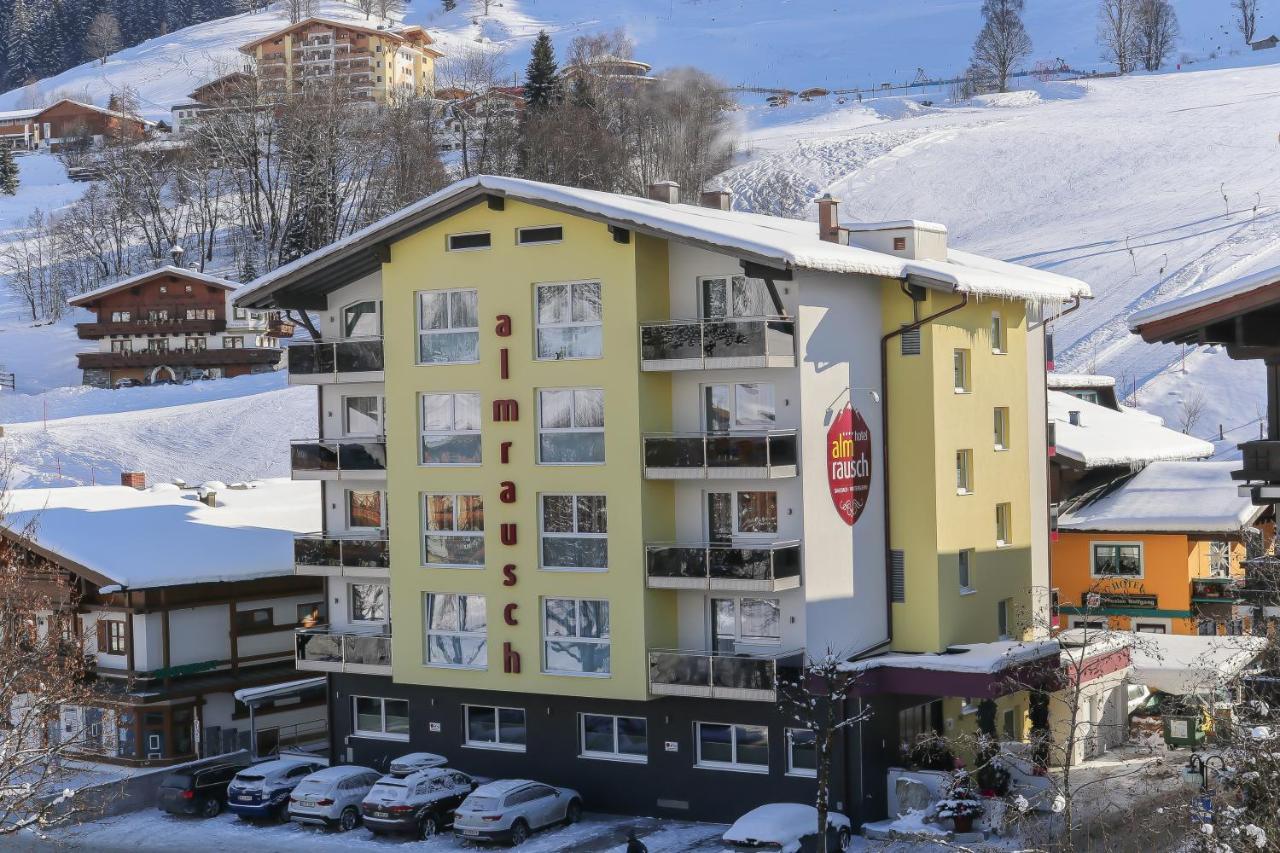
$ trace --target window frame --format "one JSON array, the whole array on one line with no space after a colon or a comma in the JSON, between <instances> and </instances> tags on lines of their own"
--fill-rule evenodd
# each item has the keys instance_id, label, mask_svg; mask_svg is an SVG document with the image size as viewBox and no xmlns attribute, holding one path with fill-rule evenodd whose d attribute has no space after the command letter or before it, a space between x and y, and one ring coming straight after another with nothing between
<instances>
[{"instance_id":1,"label":"window frame","mask_svg":"<svg viewBox=\"0 0 1280 853\"><path fill-rule=\"evenodd\" d=\"M1006 548L1013 546L1012 513L1012 504L1008 502L1000 502L995 505L996 523L996 548Z\"/></svg>"},{"instance_id":2,"label":"window frame","mask_svg":"<svg viewBox=\"0 0 1280 853\"><path fill-rule=\"evenodd\" d=\"M809 728L786 727L784 732L786 745L786 756L787 766L786 775L804 778L816 778L817 774L816 764L817 758L816 732ZM802 732L815 739L813 745L815 764L815 768L811 770L807 768L797 768L794 762L795 732Z\"/></svg>"},{"instance_id":3,"label":"window frame","mask_svg":"<svg viewBox=\"0 0 1280 853\"><path fill-rule=\"evenodd\" d=\"M492 232L487 230L476 230L478 231L454 232L446 235L446 251L451 253L458 252L469 252L484 251L492 249L493 243L492 236ZM483 235L488 238L486 245L480 246L471 246L455 247L454 242L455 238L478 236Z\"/></svg>"},{"instance_id":4,"label":"window frame","mask_svg":"<svg viewBox=\"0 0 1280 853\"><path fill-rule=\"evenodd\" d=\"M404 703L405 712L404 717L407 722L407 727L411 729L410 700L391 697L381 697L358 694L352 694L350 706L352 710L352 736L364 738L408 742L411 734L407 731L403 734L387 731L387 702L400 702ZM381 731L359 729L359 714L357 708L357 704L360 699L378 701L380 710L381 726Z\"/></svg>"},{"instance_id":5,"label":"window frame","mask_svg":"<svg viewBox=\"0 0 1280 853\"><path fill-rule=\"evenodd\" d=\"M705 540L709 543L721 543L714 534L710 496L718 494L729 496L731 519L731 528L728 544L741 542L755 544L777 540L780 534L780 518L778 493L776 489L749 488L724 490L718 489L704 489L702 503L704 516L703 525ZM774 531L742 531L739 525L742 520L741 507L741 495L773 494L774 520Z\"/></svg>"},{"instance_id":6,"label":"window frame","mask_svg":"<svg viewBox=\"0 0 1280 853\"><path fill-rule=\"evenodd\" d=\"M607 460L606 432L607 420L607 413L605 401L605 390L601 387L546 387L536 389L536 465L563 467L598 466L606 464ZM572 425L568 427L543 427L543 395L549 392L572 392L570 411L571 422L577 419L577 394L581 392L594 392L600 395L601 402L602 422L600 426L582 427ZM547 461L543 459L543 435L590 434L596 433L601 436L602 457L598 460L565 462Z\"/></svg>"},{"instance_id":7,"label":"window frame","mask_svg":"<svg viewBox=\"0 0 1280 853\"><path fill-rule=\"evenodd\" d=\"M700 385L700 420L704 430L708 433L715 434L722 432L745 431L766 431L778 428L777 386L774 381L725 381L704 383ZM739 391L744 386L768 387L773 403L773 420L766 424L746 423L740 420ZM729 425L725 430L711 429L709 392L720 387L728 390L729 416Z\"/></svg>"},{"instance_id":8,"label":"window frame","mask_svg":"<svg viewBox=\"0 0 1280 853\"><path fill-rule=\"evenodd\" d=\"M389 584L366 581L348 581L346 586L348 623L355 625L384 625L388 623L390 618L389 601ZM384 617L371 619L357 618L355 613L356 597L354 590L357 587L375 587L385 589L382 608L384 613Z\"/></svg>"},{"instance_id":9,"label":"window frame","mask_svg":"<svg viewBox=\"0 0 1280 853\"><path fill-rule=\"evenodd\" d=\"M102 620L106 622L105 636L107 640L104 654L117 655L128 655L128 633L125 619L106 619Z\"/></svg>"},{"instance_id":10,"label":"window frame","mask_svg":"<svg viewBox=\"0 0 1280 853\"><path fill-rule=\"evenodd\" d=\"M768 284L762 279L739 273L703 275L697 277L698 320L705 322L730 322L744 320L767 319L775 319L781 316L770 313L775 307L768 289ZM744 282L754 280L760 283L764 299L763 306L765 314L733 314L733 287L736 279L740 279ZM725 297L726 313L722 315L712 315L707 312L707 283L722 280L725 284Z\"/></svg>"},{"instance_id":11,"label":"window frame","mask_svg":"<svg viewBox=\"0 0 1280 853\"><path fill-rule=\"evenodd\" d=\"M1010 412L1009 407L993 407L993 447L996 453L1011 450L1010 435Z\"/></svg>"},{"instance_id":12,"label":"window frame","mask_svg":"<svg viewBox=\"0 0 1280 853\"><path fill-rule=\"evenodd\" d=\"M969 496L975 494L974 483L974 455L972 449L961 449L956 451L956 495L961 496Z\"/></svg>"},{"instance_id":13,"label":"window frame","mask_svg":"<svg viewBox=\"0 0 1280 853\"><path fill-rule=\"evenodd\" d=\"M970 595L976 593L977 589L973 582L973 571L976 558L976 548L964 548L957 552L958 564L957 562L959 590L961 595Z\"/></svg>"},{"instance_id":14,"label":"window frame","mask_svg":"<svg viewBox=\"0 0 1280 853\"><path fill-rule=\"evenodd\" d=\"M479 593L435 592L422 592L423 608L423 665L432 668L478 671L488 670L488 619L487 596ZM469 630L431 630L431 611L436 599L445 597L467 598L479 598L483 604L484 612L484 627L483 631ZM484 663L455 663L432 660L430 651L432 647L430 639L434 636L474 640L478 638L480 642L480 650L477 656ZM467 611L460 601L457 613L463 614Z\"/></svg>"},{"instance_id":15,"label":"window frame","mask_svg":"<svg viewBox=\"0 0 1280 853\"><path fill-rule=\"evenodd\" d=\"M373 531L382 531L386 529L387 494L383 489L363 489L343 488L343 506L345 517L346 529L350 531L368 532ZM353 523L353 519L351 497L355 494L371 494L378 494L378 515L381 523L375 526L357 525Z\"/></svg>"},{"instance_id":16,"label":"window frame","mask_svg":"<svg viewBox=\"0 0 1280 853\"><path fill-rule=\"evenodd\" d=\"M468 364L478 364L481 360L480 342L479 289L474 287L457 287L415 291L415 322L416 341L415 364L419 366L434 366ZM448 302L452 293L475 293L476 309L476 327L456 327L452 326L451 306L447 306L446 314L449 325L442 329L423 329L423 303L425 295L434 294L443 294ZM475 359L439 361L432 361L423 359L423 339L429 335L464 335L475 334L476 344L475 348L476 354Z\"/></svg>"},{"instance_id":17,"label":"window frame","mask_svg":"<svg viewBox=\"0 0 1280 853\"><path fill-rule=\"evenodd\" d=\"M379 438L385 435L385 405L383 395L375 394L353 394L349 395L342 395L340 399L341 425L343 437L362 437ZM373 399L376 403L376 416L378 432L374 433L352 432L350 426L350 413L349 400Z\"/></svg>"},{"instance_id":18,"label":"window frame","mask_svg":"<svg viewBox=\"0 0 1280 853\"><path fill-rule=\"evenodd\" d=\"M713 594L707 597L707 622L709 633L713 635L708 637L709 642L715 639L715 622L716 616L715 601L732 601L734 606L734 626L733 641L735 646L760 646L764 647L781 646L784 622L781 596L777 594L769 594L764 592L739 594L730 592L723 594ZM752 601L775 602L778 616L778 636L776 640L759 634L743 634L743 601Z\"/></svg>"},{"instance_id":19,"label":"window frame","mask_svg":"<svg viewBox=\"0 0 1280 853\"><path fill-rule=\"evenodd\" d=\"M612 678L612 616L610 602L606 599L550 595L540 597L540 631L542 650L541 673L547 675L594 678ZM551 643L586 645L604 649L608 652L607 669L599 671L553 669L549 664L548 648ZM553 601L568 601L574 604L574 634L553 635L548 632L548 604ZM585 602L604 606L605 630L600 637L582 636L582 606Z\"/></svg>"},{"instance_id":20,"label":"window frame","mask_svg":"<svg viewBox=\"0 0 1280 853\"><path fill-rule=\"evenodd\" d=\"M511 752L526 752L527 748L529 716L525 708L521 708L510 706L494 706L463 703L463 746L467 748L484 749ZM525 743L518 744L502 742L501 737L500 711L517 711L523 716L525 736ZM492 742L471 740L471 713L473 709L490 710L494 712L494 734L495 740Z\"/></svg>"},{"instance_id":21,"label":"window frame","mask_svg":"<svg viewBox=\"0 0 1280 853\"><path fill-rule=\"evenodd\" d=\"M767 774L771 771L767 757L764 765L738 761L738 728L762 730L764 734L764 743L767 756L769 747L769 727L756 725L707 721L694 721L694 744L695 748L694 763L695 768L759 774ZM703 759L702 726L724 726L730 729L730 748L733 761L727 762L710 759Z\"/></svg>"},{"instance_id":22,"label":"window frame","mask_svg":"<svg viewBox=\"0 0 1280 853\"><path fill-rule=\"evenodd\" d=\"M1090 573L1090 578L1102 578L1145 579L1145 550L1143 542L1136 540L1093 540L1089 541ZM1120 558L1119 548L1136 547L1138 551L1138 574L1120 573L1113 573L1099 574L1097 570L1097 553L1100 548L1109 548L1114 550L1117 566Z\"/></svg>"},{"instance_id":23,"label":"window frame","mask_svg":"<svg viewBox=\"0 0 1280 853\"><path fill-rule=\"evenodd\" d=\"M1003 316L997 311L993 311L989 328L991 351L993 355L1008 355L1007 329L1005 325Z\"/></svg>"},{"instance_id":24,"label":"window frame","mask_svg":"<svg viewBox=\"0 0 1280 853\"><path fill-rule=\"evenodd\" d=\"M972 392L972 363L971 350L964 348L953 348L953 374L954 394L968 394Z\"/></svg>"},{"instance_id":25,"label":"window frame","mask_svg":"<svg viewBox=\"0 0 1280 853\"><path fill-rule=\"evenodd\" d=\"M545 362L592 360L600 360L604 355L603 322L603 285L599 279L582 279L578 280L535 282L533 293L534 347L534 361ZM563 357L545 356L541 354L541 333L543 329L585 329L594 327L600 329L600 353L595 355L568 355ZM559 288L568 288L570 320L546 325L539 319L539 293L544 288ZM595 285L599 295L600 319L593 321L572 321L573 304L575 288L580 285Z\"/></svg>"},{"instance_id":26,"label":"window frame","mask_svg":"<svg viewBox=\"0 0 1280 853\"><path fill-rule=\"evenodd\" d=\"M999 640L1007 640L1011 638L1012 619L1011 606L1012 598L1003 598L996 601L997 609L997 632Z\"/></svg>"},{"instance_id":27,"label":"window frame","mask_svg":"<svg viewBox=\"0 0 1280 853\"><path fill-rule=\"evenodd\" d=\"M340 334L337 341L368 340L380 338L384 334L383 315L383 304L381 298L372 297L356 299L341 306L337 312ZM373 316L376 329L372 335L347 335L347 315L350 310L366 303L372 303L374 307Z\"/></svg>"},{"instance_id":28,"label":"window frame","mask_svg":"<svg viewBox=\"0 0 1280 853\"><path fill-rule=\"evenodd\" d=\"M449 492L424 492L420 494L419 505L421 515L420 524L420 535L422 546L420 556L422 568L484 569L485 563L484 495L479 493ZM432 537L479 538L481 546L479 561L474 563L433 563L428 560L427 538ZM453 505L451 513L453 526L451 530L432 530L428 527L430 514L429 501L433 497L452 497ZM480 530L459 531L457 527L459 514L458 501L462 497L475 498L480 501Z\"/></svg>"},{"instance_id":29,"label":"window frame","mask_svg":"<svg viewBox=\"0 0 1280 853\"><path fill-rule=\"evenodd\" d=\"M1224 578L1231 577L1232 556L1231 542L1225 539L1208 540L1207 558L1208 562L1209 578ZM1225 549L1225 553L1215 554L1215 549ZM1224 561L1224 563L1217 562Z\"/></svg>"},{"instance_id":30,"label":"window frame","mask_svg":"<svg viewBox=\"0 0 1280 853\"><path fill-rule=\"evenodd\" d=\"M579 758L594 760L612 761L635 764L648 764L649 735L647 717L621 714L607 714L587 712L578 712L579 750ZM586 743L586 717L593 717L611 720L614 749L611 753L588 749ZM640 755L620 752L620 731L619 724L620 720L639 720L645 723L645 754Z\"/></svg>"},{"instance_id":31,"label":"window frame","mask_svg":"<svg viewBox=\"0 0 1280 853\"><path fill-rule=\"evenodd\" d=\"M525 226L515 228L515 243L516 247L525 246L551 245L564 243L564 227L560 224L547 224L549 225ZM545 229L559 229L560 233L560 238L552 240L525 241L521 239L524 232L529 231L537 231Z\"/></svg>"},{"instance_id":32,"label":"window frame","mask_svg":"<svg viewBox=\"0 0 1280 853\"><path fill-rule=\"evenodd\" d=\"M228 335L222 337L222 349L244 349L245 339L243 335Z\"/></svg>"},{"instance_id":33,"label":"window frame","mask_svg":"<svg viewBox=\"0 0 1280 853\"><path fill-rule=\"evenodd\" d=\"M479 392L465 391L445 391L423 391L418 393L418 467L438 468L477 467L483 465L483 407L482 396ZM472 462L426 462L425 440L430 436L474 436L480 439L480 458ZM451 429L447 430L427 429L425 405L429 397L450 397L450 413ZM457 428L457 396L475 397L478 425L475 429L461 430Z\"/></svg>"},{"instance_id":34,"label":"window frame","mask_svg":"<svg viewBox=\"0 0 1280 853\"><path fill-rule=\"evenodd\" d=\"M583 492L544 492L537 495L539 566L540 570L552 572L574 572L599 573L608 571L608 506L607 494ZM545 557L545 542L546 538L559 539L583 539L602 540L606 543L604 566L548 566ZM547 532L546 526L545 500L548 498L570 498L573 502L573 532ZM581 532L578 529L580 523L578 502L579 498L600 498L604 500L604 519L605 533Z\"/></svg>"}]
</instances>

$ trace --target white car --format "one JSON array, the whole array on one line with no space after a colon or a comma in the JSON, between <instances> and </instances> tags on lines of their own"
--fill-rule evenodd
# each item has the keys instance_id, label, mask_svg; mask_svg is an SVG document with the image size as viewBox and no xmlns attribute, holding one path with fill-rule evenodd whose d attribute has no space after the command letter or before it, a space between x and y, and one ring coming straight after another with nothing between
<instances>
[{"instance_id":1,"label":"white car","mask_svg":"<svg viewBox=\"0 0 1280 853\"><path fill-rule=\"evenodd\" d=\"M753 809L738 819L721 838L733 850L770 850L785 853L806 853L818 850L817 811L813 806L794 803L772 803ZM828 850L848 850L851 838L851 823L845 815L832 811L827 816Z\"/></svg>"},{"instance_id":2,"label":"white car","mask_svg":"<svg viewBox=\"0 0 1280 853\"><path fill-rule=\"evenodd\" d=\"M527 780L500 780L477 787L457 809L454 818L455 836L463 840L504 841L516 846L529 838L533 831L559 823L572 824L582 816L582 800L576 791Z\"/></svg>"},{"instance_id":3,"label":"white car","mask_svg":"<svg viewBox=\"0 0 1280 853\"><path fill-rule=\"evenodd\" d=\"M361 822L360 803L380 777L378 772L368 767L345 765L322 769L303 778L290 794L288 810L291 820L299 823L324 825L346 831L353 829Z\"/></svg>"}]
</instances>

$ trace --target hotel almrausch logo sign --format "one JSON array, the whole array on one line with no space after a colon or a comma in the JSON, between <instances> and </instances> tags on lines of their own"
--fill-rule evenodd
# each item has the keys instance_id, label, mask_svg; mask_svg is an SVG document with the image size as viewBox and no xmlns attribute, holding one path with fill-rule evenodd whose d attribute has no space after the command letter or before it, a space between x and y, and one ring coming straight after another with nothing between
<instances>
[{"instance_id":1,"label":"hotel almrausch logo sign","mask_svg":"<svg viewBox=\"0 0 1280 853\"><path fill-rule=\"evenodd\" d=\"M831 496L836 509L847 525L854 526L864 509L869 495L872 475L872 451L869 429L861 414L849 404L833 420L828 431L828 447L827 470Z\"/></svg>"}]
</instances>

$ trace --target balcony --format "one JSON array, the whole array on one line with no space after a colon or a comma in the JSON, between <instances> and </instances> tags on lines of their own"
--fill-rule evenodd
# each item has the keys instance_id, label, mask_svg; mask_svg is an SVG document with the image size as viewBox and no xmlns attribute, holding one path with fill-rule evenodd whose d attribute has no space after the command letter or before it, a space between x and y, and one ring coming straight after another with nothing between
<instances>
[{"instance_id":1,"label":"balcony","mask_svg":"<svg viewBox=\"0 0 1280 853\"><path fill-rule=\"evenodd\" d=\"M651 544L646 546L646 567L649 588L675 589L728 590L758 592L775 592L799 587L801 580L801 550L799 541L785 541L749 546L715 543L691 544Z\"/></svg>"},{"instance_id":2,"label":"balcony","mask_svg":"<svg viewBox=\"0 0 1280 853\"><path fill-rule=\"evenodd\" d=\"M289 347L288 370L291 384L317 384L335 382L383 382L383 343L381 337L371 338L356 338L337 341L296 344Z\"/></svg>"},{"instance_id":3,"label":"balcony","mask_svg":"<svg viewBox=\"0 0 1280 853\"><path fill-rule=\"evenodd\" d=\"M647 479L769 479L793 477L797 474L797 436L794 430L775 431L707 433L648 434L643 437L645 474Z\"/></svg>"},{"instance_id":4,"label":"balcony","mask_svg":"<svg viewBox=\"0 0 1280 853\"><path fill-rule=\"evenodd\" d=\"M650 650L649 655L649 690L650 694L746 701L777 702L776 686L779 670L799 669L804 654L799 650L770 655L725 654L702 651Z\"/></svg>"},{"instance_id":5,"label":"balcony","mask_svg":"<svg viewBox=\"0 0 1280 853\"><path fill-rule=\"evenodd\" d=\"M795 346L795 321L788 318L767 318L757 317L666 321L641 324L642 370L667 371L733 368L795 367L796 363Z\"/></svg>"},{"instance_id":6,"label":"balcony","mask_svg":"<svg viewBox=\"0 0 1280 853\"><path fill-rule=\"evenodd\" d=\"M313 576L376 578L387 578L389 570L389 547L385 532L380 532L376 535L362 536L353 534L342 536L315 534L296 536L294 540L295 574Z\"/></svg>"},{"instance_id":7,"label":"balcony","mask_svg":"<svg viewBox=\"0 0 1280 853\"><path fill-rule=\"evenodd\" d=\"M1191 579L1191 598L1193 602L1203 604L1234 604L1239 600L1243 579L1234 577L1203 577Z\"/></svg>"},{"instance_id":8,"label":"balcony","mask_svg":"<svg viewBox=\"0 0 1280 853\"><path fill-rule=\"evenodd\" d=\"M112 368L178 366L210 367L249 364L274 364L279 361L283 350L276 348L193 349L177 348L170 350L142 350L118 352L89 352L77 354L78 365L81 369L92 368Z\"/></svg>"},{"instance_id":9,"label":"balcony","mask_svg":"<svg viewBox=\"0 0 1280 853\"><path fill-rule=\"evenodd\" d=\"M380 439L324 440L305 440L291 442L291 468L294 479L367 479L385 476L386 464L386 440Z\"/></svg>"},{"instance_id":10,"label":"balcony","mask_svg":"<svg viewBox=\"0 0 1280 853\"><path fill-rule=\"evenodd\" d=\"M353 631L343 632L326 627L322 628L300 629L295 632L295 647L296 669L304 671L339 672L385 675L391 675L391 635L386 633L362 633Z\"/></svg>"},{"instance_id":11,"label":"balcony","mask_svg":"<svg viewBox=\"0 0 1280 853\"><path fill-rule=\"evenodd\" d=\"M95 340L111 335L178 334L219 334L225 331L227 324L225 319L198 319L175 318L162 320L139 319L128 321L88 322L75 324L78 338Z\"/></svg>"},{"instance_id":12,"label":"balcony","mask_svg":"<svg viewBox=\"0 0 1280 853\"><path fill-rule=\"evenodd\" d=\"M1272 440L1259 440L1244 443L1239 445L1242 452L1242 469L1232 472L1233 479L1246 481L1252 483L1255 502L1274 503L1280 501L1280 441Z\"/></svg>"}]
</instances>

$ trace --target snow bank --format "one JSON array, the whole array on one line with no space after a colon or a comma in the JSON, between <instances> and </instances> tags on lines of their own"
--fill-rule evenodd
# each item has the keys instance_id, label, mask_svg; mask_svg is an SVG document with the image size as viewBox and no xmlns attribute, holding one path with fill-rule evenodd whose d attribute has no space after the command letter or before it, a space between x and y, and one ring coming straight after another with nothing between
<instances>
[{"instance_id":1,"label":"snow bank","mask_svg":"<svg viewBox=\"0 0 1280 853\"><path fill-rule=\"evenodd\" d=\"M1235 533L1253 522L1264 508L1253 505L1249 497L1241 497L1230 473L1239 466L1233 462L1196 462L1167 461L1152 463L1127 482L1097 499L1062 515L1059 520L1059 528L1065 530L1121 532Z\"/></svg>"}]
</instances>

